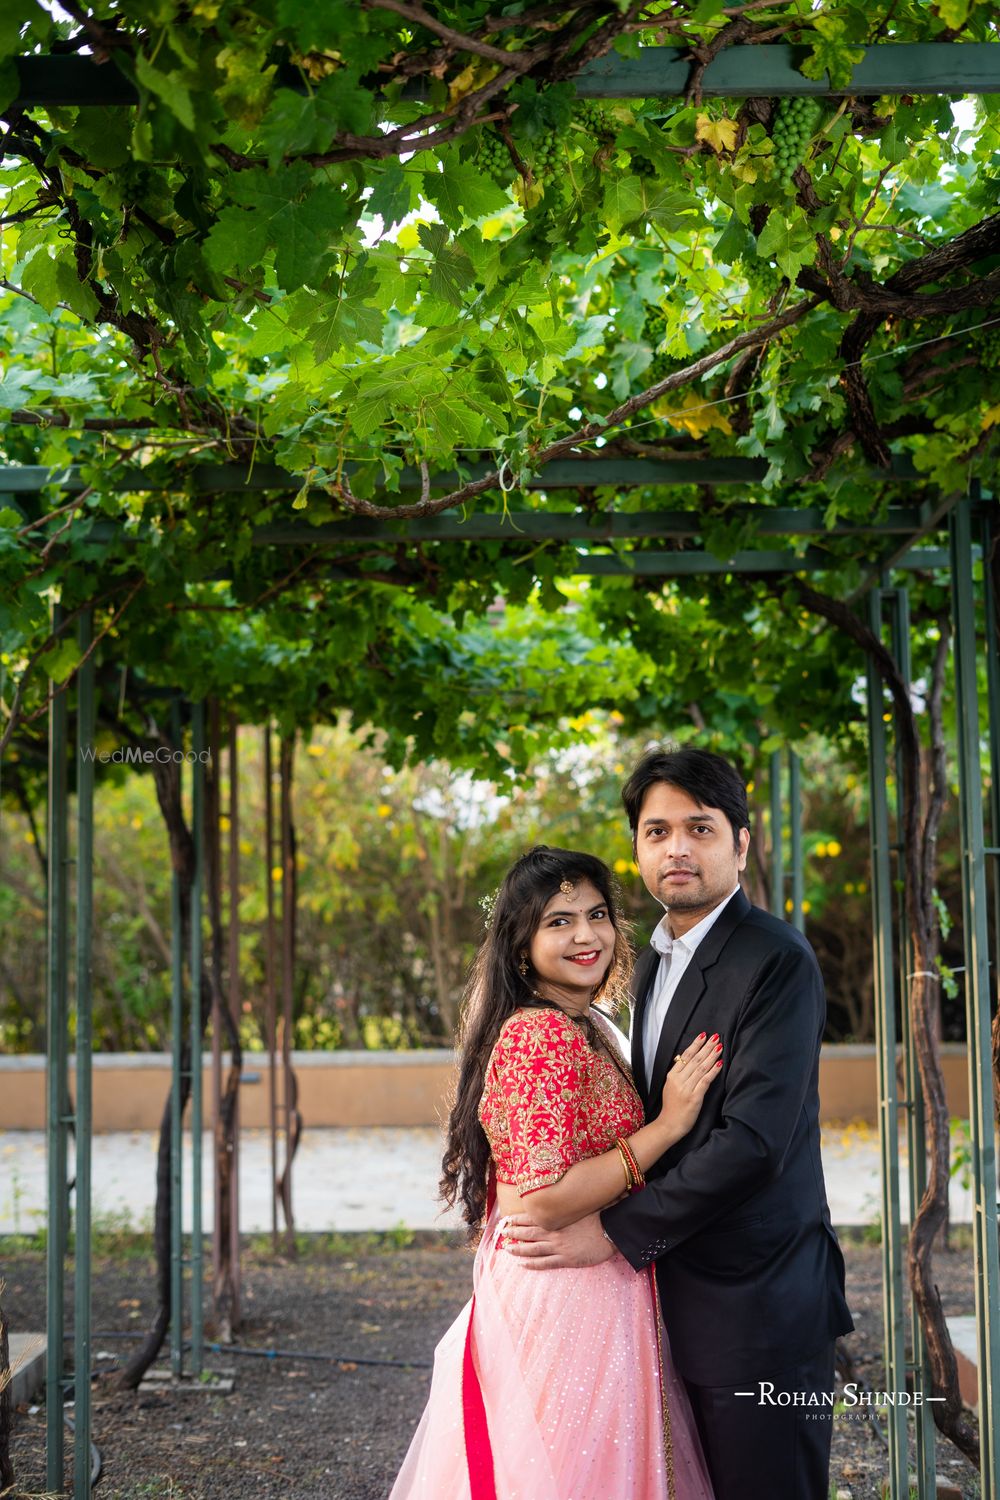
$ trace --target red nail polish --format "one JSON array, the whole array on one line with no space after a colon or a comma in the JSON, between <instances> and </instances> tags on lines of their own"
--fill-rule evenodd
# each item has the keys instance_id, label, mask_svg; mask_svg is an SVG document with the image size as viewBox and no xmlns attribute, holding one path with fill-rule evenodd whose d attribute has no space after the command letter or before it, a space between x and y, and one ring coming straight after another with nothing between
<instances>
[{"instance_id":1,"label":"red nail polish","mask_svg":"<svg viewBox=\"0 0 1000 1500\"><path fill-rule=\"evenodd\" d=\"M723 1046L720 1042L716 1047L716 1052L720 1054L723 1050Z\"/></svg>"},{"instance_id":2,"label":"red nail polish","mask_svg":"<svg viewBox=\"0 0 1000 1500\"><path fill-rule=\"evenodd\" d=\"M724 1062L720 1058L715 1065L718 1068L722 1068Z\"/></svg>"},{"instance_id":3,"label":"red nail polish","mask_svg":"<svg viewBox=\"0 0 1000 1500\"><path fill-rule=\"evenodd\" d=\"M718 1038L718 1033L714 1033L712 1036L711 1040L716 1041L718 1041L719 1037Z\"/></svg>"},{"instance_id":4,"label":"red nail polish","mask_svg":"<svg viewBox=\"0 0 1000 1500\"><path fill-rule=\"evenodd\" d=\"M699 1040L705 1040L706 1036L706 1034L703 1030L703 1032L699 1034Z\"/></svg>"}]
</instances>

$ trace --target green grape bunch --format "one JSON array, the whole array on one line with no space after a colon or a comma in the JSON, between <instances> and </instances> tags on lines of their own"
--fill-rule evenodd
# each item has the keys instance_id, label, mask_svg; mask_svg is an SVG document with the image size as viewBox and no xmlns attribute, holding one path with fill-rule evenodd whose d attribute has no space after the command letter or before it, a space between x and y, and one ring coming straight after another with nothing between
<instances>
[{"instance_id":1,"label":"green grape bunch","mask_svg":"<svg viewBox=\"0 0 1000 1500\"><path fill-rule=\"evenodd\" d=\"M771 127L771 136L774 146L773 158L778 180L785 186L791 186L795 170L804 161L808 144L818 125L822 114L822 107L817 100L803 97L781 100L776 110Z\"/></svg>"},{"instance_id":2,"label":"green grape bunch","mask_svg":"<svg viewBox=\"0 0 1000 1500\"><path fill-rule=\"evenodd\" d=\"M645 314L643 326L643 337L646 342L652 345L655 350L664 339L667 331L666 316L662 310L651 306Z\"/></svg>"},{"instance_id":3,"label":"green grape bunch","mask_svg":"<svg viewBox=\"0 0 1000 1500\"><path fill-rule=\"evenodd\" d=\"M597 101L591 100L581 100L574 105L573 116L574 122L578 124L593 136L600 139L613 133L603 109Z\"/></svg>"},{"instance_id":4,"label":"green grape bunch","mask_svg":"<svg viewBox=\"0 0 1000 1500\"><path fill-rule=\"evenodd\" d=\"M477 160L481 170L500 186L509 186L517 174L508 147L496 131L483 129L481 133Z\"/></svg>"},{"instance_id":5,"label":"green grape bunch","mask_svg":"<svg viewBox=\"0 0 1000 1500\"><path fill-rule=\"evenodd\" d=\"M760 294L765 300L769 300L778 293L787 280L778 267L765 260L755 260L752 266L752 274L748 279L753 290Z\"/></svg>"},{"instance_id":6,"label":"green grape bunch","mask_svg":"<svg viewBox=\"0 0 1000 1500\"><path fill-rule=\"evenodd\" d=\"M651 307L647 310L644 320L642 338L654 348L654 356L643 377L644 384L651 385L663 379L668 375L683 367L684 362L673 357L665 352L656 352L667 335L667 319L661 308Z\"/></svg>"},{"instance_id":7,"label":"green grape bunch","mask_svg":"<svg viewBox=\"0 0 1000 1500\"><path fill-rule=\"evenodd\" d=\"M564 154L559 140L549 132L532 143L530 149L523 153L528 157L534 179L543 186L549 184L559 173Z\"/></svg>"}]
</instances>

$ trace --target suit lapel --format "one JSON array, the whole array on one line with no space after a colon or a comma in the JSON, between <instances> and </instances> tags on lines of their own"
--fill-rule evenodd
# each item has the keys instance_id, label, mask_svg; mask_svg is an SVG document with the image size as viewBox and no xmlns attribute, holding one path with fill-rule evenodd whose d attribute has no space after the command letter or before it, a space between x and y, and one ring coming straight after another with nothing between
<instances>
[{"instance_id":1,"label":"suit lapel","mask_svg":"<svg viewBox=\"0 0 1000 1500\"><path fill-rule=\"evenodd\" d=\"M643 1064L642 1041L645 1011L659 962L659 953L650 945L642 953L633 971L630 986L633 1002L631 1041L631 1063L634 1082L645 1107L647 1103L646 1078Z\"/></svg>"},{"instance_id":2,"label":"suit lapel","mask_svg":"<svg viewBox=\"0 0 1000 1500\"><path fill-rule=\"evenodd\" d=\"M717 961L733 931L744 919L752 908L743 891L739 889L696 949L670 1003L656 1050L646 1102L658 1104L666 1076L683 1034L707 987L707 973Z\"/></svg>"}]
</instances>

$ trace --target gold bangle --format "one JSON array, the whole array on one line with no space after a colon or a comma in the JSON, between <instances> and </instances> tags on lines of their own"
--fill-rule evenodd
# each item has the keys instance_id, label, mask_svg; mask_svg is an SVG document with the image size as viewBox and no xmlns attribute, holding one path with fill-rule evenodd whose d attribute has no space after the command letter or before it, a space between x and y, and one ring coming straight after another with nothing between
<instances>
[{"instance_id":1,"label":"gold bangle","mask_svg":"<svg viewBox=\"0 0 1000 1500\"><path fill-rule=\"evenodd\" d=\"M645 1176L636 1159L629 1142L624 1138L618 1138L619 1147L626 1155L632 1171L633 1186L645 1186Z\"/></svg>"},{"instance_id":2,"label":"gold bangle","mask_svg":"<svg viewBox=\"0 0 1000 1500\"><path fill-rule=\"evenodd\" d=\"M628 1152L621 1139L617 1139L616 1143L618 1152L625 1176L625 1181L626 1191L630 1192L635 1185L635 1179L631 1160Z\"/></svg>"}]
</instances>

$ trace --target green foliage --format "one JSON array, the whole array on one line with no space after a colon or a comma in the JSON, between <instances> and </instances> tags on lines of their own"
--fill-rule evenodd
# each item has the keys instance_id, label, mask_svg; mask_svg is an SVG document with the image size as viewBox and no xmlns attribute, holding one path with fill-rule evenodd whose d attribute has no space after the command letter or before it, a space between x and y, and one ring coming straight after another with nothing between
<instances>
[{"instance_id":1,"label":"green foliage","mask_svg":"<svg viewBox=\"0 0 1000 1500\"><path fill-rule=\"evenodd\" d=\"M748 876L752 898L769 907L769 758L771 748L736 691L714 690L701 680L702 696L656 720L657 693L646 718L584 707L563 722L560 748L545 749L549 735L524 720L495 727L497 756L530 757L523 772L510 765L492 781L463 772L443 755L395 768L382 756L387 737L352 728L347 718L315 729L299 748L294 776L298 889L294 1046L305 1050L404 1049L452 1043L466 972L482 933L484 903L515 856L537 841L592 850L611 864L622 890L624 908L640 944L659 915L639 880L620 803L620 784L651 735L698 742L737 758L748 779L755 835ZM95 854L94 1030L101 1052L169 1049L170 865L152 778L99 765ZM873 1034L867 798L858 747L847 737L840 748L816 737L802 743L806 930L820 957L827 985L829 1040L867 1041ZM5 878L1 909L6 929L24 934L0 971L0 1037L9 1052L43 1051L45 944L37 848L24 814L4 812ZM267 1043L264 791L258 732L242 730L239 853L241 1032L248 1069ZM959 897L953 813L942 828L941 888L950 901ZM949 1001L944 1010L945 1040L962 1038L962 1007ZM684 692L700 685L682 675L680 651L662 661ZM10 1181L7 1207L17 1221L18 1181ZM698 731L693 714L707 716L712 732ZM282 865L271 871L280 891ZM953 942L948 962L961 962Z\"/></svg>"},{"instance_id":2,"label":"green foliage","mask_svg":"<svg viewBox=\"0 0 1000 1500\"><path fill-rule=\"evenodd\" d=\"M484 512L690 509L709 553L773 545L757 524L732 514L733 491L682 485L577 493L523 489L548 446L594 421L580 452L699 458L736 454L766 461L760 512L793 494L822 513L828 589L846 595L867 576L871 543L832 532L914 497L886 473L873 478L841 344L862 308L873 315L860 362L880 433L930 484L951 490L992 471L1000 406L992 325L1000 315L992 281L1000 121L995 99L960 106L938 97L796 101L578 100L573 72L584 55L710 44L726 21L721 8L680 2L649 33L621 32L621 7L489 10L471 0L435 8L436 18L476 46L447 45L417 19L378 7L282 0L251 13L231 0L158 0L154 7L93 7L109 61L135 84L140 104L13 110L2 116L0 291L0 461L79 469L85 488L72 505L56 481L39 497L8 496L0 509L0 701L22 717L5 766L4 797L28 805L40 796L46 681L71 682L80 657L73 623L54 638L50 608L95 605L102 732L143 734L147 709L133 686L215 696L244 721L308 729L345 711L381 731L380 751L392 767L444 759L502 783L575 744L582 712L615 712L636 736L687 731L697 715L750 765L771 739L822 734L850 761L861 742L856 660L765 578L680 580L667 586L608 576L579 582L580 555L609 549L526 538L511 520L502 541L402 543L389 530L337 540L336 523L365 502L403 513L424 480L428 503L478 470L501 470L515 498L491 488L467 500ZM853 0L801 9L776 2L753 13L751 36L796 43L805 74L842 86L862 48L885 37L888 9ZM143 922L116 891L109 898L121 1003L139 1044L162 1000L162 978L144 968ZM993 8L986 3L905 1L891 10L892 42L993 41ZM81 41L77 21L16 0L0 22L0 61ZM294 486L209 493L197 466L284 466ZM693 374L690 363L801 304L808 312L746 354ZM932 579L916 584L915 615L930 619L947 603ZM297 521L306 529L296 546L261 542L261 530ZM904 272L926 305L901 304L890 283ZM23 910L38 910L38 871L17 896ZM917 639L915 671L926 671L933 643ZM610 413L629 399L640 404L612 427Z\"/></svg>"}]
</instances>

